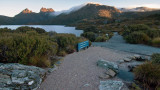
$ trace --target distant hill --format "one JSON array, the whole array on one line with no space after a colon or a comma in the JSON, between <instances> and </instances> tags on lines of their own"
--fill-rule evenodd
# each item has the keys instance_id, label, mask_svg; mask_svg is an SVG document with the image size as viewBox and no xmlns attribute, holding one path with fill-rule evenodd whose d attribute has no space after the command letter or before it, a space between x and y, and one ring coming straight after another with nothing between
<instances>
[{"instance_id":1,"label":"distant hill","mask_svg":"<svg viewBox=\"0 0 160 90\"><path fill-rule=\"evenodd\" d=\"M8 25L13 24L13 18L11 17L4 16L0 15L0 25Z\"/></svg>"}]
</instances>

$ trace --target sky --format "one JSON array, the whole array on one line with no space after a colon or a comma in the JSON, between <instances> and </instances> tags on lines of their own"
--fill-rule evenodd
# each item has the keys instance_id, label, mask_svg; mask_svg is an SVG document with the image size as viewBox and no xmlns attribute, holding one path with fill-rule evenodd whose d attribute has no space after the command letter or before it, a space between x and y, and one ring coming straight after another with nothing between
<instances>
[{"instance_id":1,"label":"sky","mask_svg":"<svg viewBox=\"0 0 160 90\"><path fill-rule=\"evenodd\" d=\"M160 8L160 0L0 0L0 15L3 15L12 17L19 13L26 8L27 8L33 11L34 12L39 12L42 7L51 8L52 8L56 11L66 10L74 6L76 6L86 3L90 2L94 2L106 5L113 6L118 7L116 8L127 7L137 7L144 6L154 8Z\"/></svg>"}]
</instances>

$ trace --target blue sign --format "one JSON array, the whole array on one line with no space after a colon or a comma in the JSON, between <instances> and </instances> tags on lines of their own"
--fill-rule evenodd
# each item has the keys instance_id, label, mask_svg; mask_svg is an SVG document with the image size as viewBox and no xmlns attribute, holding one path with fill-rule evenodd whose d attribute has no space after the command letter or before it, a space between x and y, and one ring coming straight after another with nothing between
<instances>
[{"instance_id":1,"label":"blue sign","mask_svg":"<svg viewBox=\"0 0 160 90\"><path fill-rule=\"evenodd\" d=\"M79 51L84 48L88 48L89 46L89 41L83 41L85 42L78 43L77 47L77 51Z\"/></svg>"}]
</instances>

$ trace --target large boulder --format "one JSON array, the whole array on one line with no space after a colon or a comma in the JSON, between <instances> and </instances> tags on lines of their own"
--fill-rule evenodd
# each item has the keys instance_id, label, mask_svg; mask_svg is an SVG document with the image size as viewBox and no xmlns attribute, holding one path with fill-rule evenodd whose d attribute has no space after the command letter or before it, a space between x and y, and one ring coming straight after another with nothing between
<instances>
[{"instance_id":1,"label":"large boulder","mask_svg":"<svg viewBox=\"0 0 160 90\"><path fill-rule=\"evenodd\" d=\"M98 66L108 70L109 69L111 69L117 72L118 72L118 65L116 63L109 61L103 60L99 60L97 63Z\"/></svg>"},{"instance_id":2,"label":"large boulder","mask_svg":"<svg viewBox=\"0 0 160 90\"><path fill-rule=\"evenodd\" d=\"M32 90L38 88L41 83L43 78L45 75L45 70L34 66L29 66L18 64L13 63L9 64L2 64L1 62L0 67L0 90L22 90L20 89L25 90Z\"/></svg>"},{"instance_id":3,"label":"large boulder","mask_svg":"<svg viewBox=\"0 0 160 90\"><path fill-rule=\"evenodd\" d=\"M122 86L123 88L124 83L121 81L108 80L106 81L100 81L100 83L99 90L121 90Z\"/></svg>"}]
</instances>

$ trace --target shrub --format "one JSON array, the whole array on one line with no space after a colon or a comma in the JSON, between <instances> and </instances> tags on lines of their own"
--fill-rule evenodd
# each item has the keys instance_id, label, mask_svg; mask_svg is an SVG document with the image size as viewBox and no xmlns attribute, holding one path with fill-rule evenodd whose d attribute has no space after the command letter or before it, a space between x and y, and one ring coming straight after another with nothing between
<instances>
[{"instance_id":1,"label":"shrub","mask_svg":"<svg viewBox=\"0 0 160 90\"><path fill-rule=\"evenodd\" d=\"M152 54L151 58L153 63L158 64L160 64L160 53L154 53L156 54Z\"/></svg>"},{"instance_id":2,"label":"shrub","mask_svg":"<svg viewBox=\"0 0 160 90\"><path fill-rule=\"evenodd\" d=\"M155 46L160 47L160 37L156 38L155 37L152 41L152 45Z\"/></svg>"},{"instance_id":3,"label":"shrub","mask_svg":"<svg viewBox=\"0 0 160 90\"><path fill-rule=\"evenodd\" d=\"M88 39L93 42L93 40L94 42L96 37L95 33L91 32L86 32L80 35Z\"/></svg>"},{"instance_id":4,"label":"shrub","mask_svg":"<svg viewBox=\"0 0 160 90\"><path fill-rule=\"evenodd\" d=\"M0 28L0 33L8 32L12 32L12 30L7 28Z\"/></svg>"},{"instance_id":5,"label":"shrub","mask_svg":"<svg viewBox=\"0 0 160 90\"><path fill-rule=\"evenodd\" d=\"M136 25L132 25L128 26L128 28L131 32L138 31L142 31L151 30L149 29L151 28L146 25L142 24L138 24Z\"/></svg>"},{"instance_id":6,"label":"shrub","mask_svg":"<svg viewBox=\"0 0 160 90\"><path fill-rule=\"evenodd\" d=\"M77 43L77 41L78 41L76 36L72 34L57 34L55 37L57 43L60 49L62 49L66 50L66 47L70 45L74 46L75 47Z\"/></svg>"},{"instance_id":7,"label":"shrub","mask_svg":"<svg viewBox=\"0 0 160 90\"><path fill-rule=\"evenodd\" d=\"M143 33L145 33L151 38L155 38L160 37L160 30L148 30Z\"/></svg>"},{"instance_id":8,"label":"shrub","mask_svg":"<svg viewBox=\"0 0 160 90\"><path fill-rule=\"evenodd\" d=\"M154 88L154 90L160 86L159 81L160 83L160 65L158 64L154 64L150 62L148 62L139 66L134 69L135 77L135 78L144 84L144 88L150 88L148 89Z\"/></svg>"},{"instance_id":9,"label":"shrub","mask_svg":"<svg viewBox=\"0 0 160 90\"><path fill-rule=\"evenodd\" d=\"M25 33L28 31L35 31L40 34L45 33L47 32L45 30L41 28L37 28L25 26L23 26L18 28L14 31L20 33L18 32Z\"/></svg>"},{"instance_id":10,"label":"shrub","mask_svg":"<svg viewBox=\"0 0 160 90\"><path fill-rule=\"evenodd\" d=\"M66 52L63 50L62 50L58 52L58 56L66 56Z\"/></svg>"},{"instance_id":11,"label":"shrub","mask_svg":"<svg viewBox=\"0 0 160 90\"><path fill-rule=\"evenodd\" d=\"M130 43L136 44L141 43L141 44L148 43L148 42L150 39L145 33L141 32L134 32L125 37L126 41Z\"/></svg>"},{"instance_id":12,"label":"shrub","mask_svg":"<svg viewBox=\"0 0 160 90\"><path fill-rule=\"evenodd\" d=\"M104 42L110 38L108 38L104 36L100 36L96 38L95 42Z\"/></svg>"},{"instance_id":13,"label":"shrub","mask_svg":"<svg viewBox=\"0 0 160 90\"><path fill-rule=\"evenodd\" d=\"M69 55L70 54L76 51L74 46L72 45L70 45L66 47L66 51Z\"/></svg>"},{"instance_id":14,"label":"shrub","mask_svg":"<svg viewBox=\"0 0 160 90\"><path fill-rule=\"evenodd\" d=\"M34 65L40 67L50 67L51 66L51 62L48 58L48 56L35 56L31 57L31 59L29 60L29 64L32 65Z\"/></svg>"},{"instance_id":15,"label":"shrub","mask_svg":"<svg viewBox=\"0 0 160 90\"><path fill-rule=\"evenodd\" d=\"M28 64L26 65L31 64L30 62L31 58L35 57L35 56L40 58L41 56L45 56L48 57L50 55L55 55L57 52L57 44L54 42L50 41L48 37L43 35L35 35L23 33L4 33L0 35L0 62L15 63ZM38 65L37 63L36 65Z\"/></svg>"}]
</instances>

